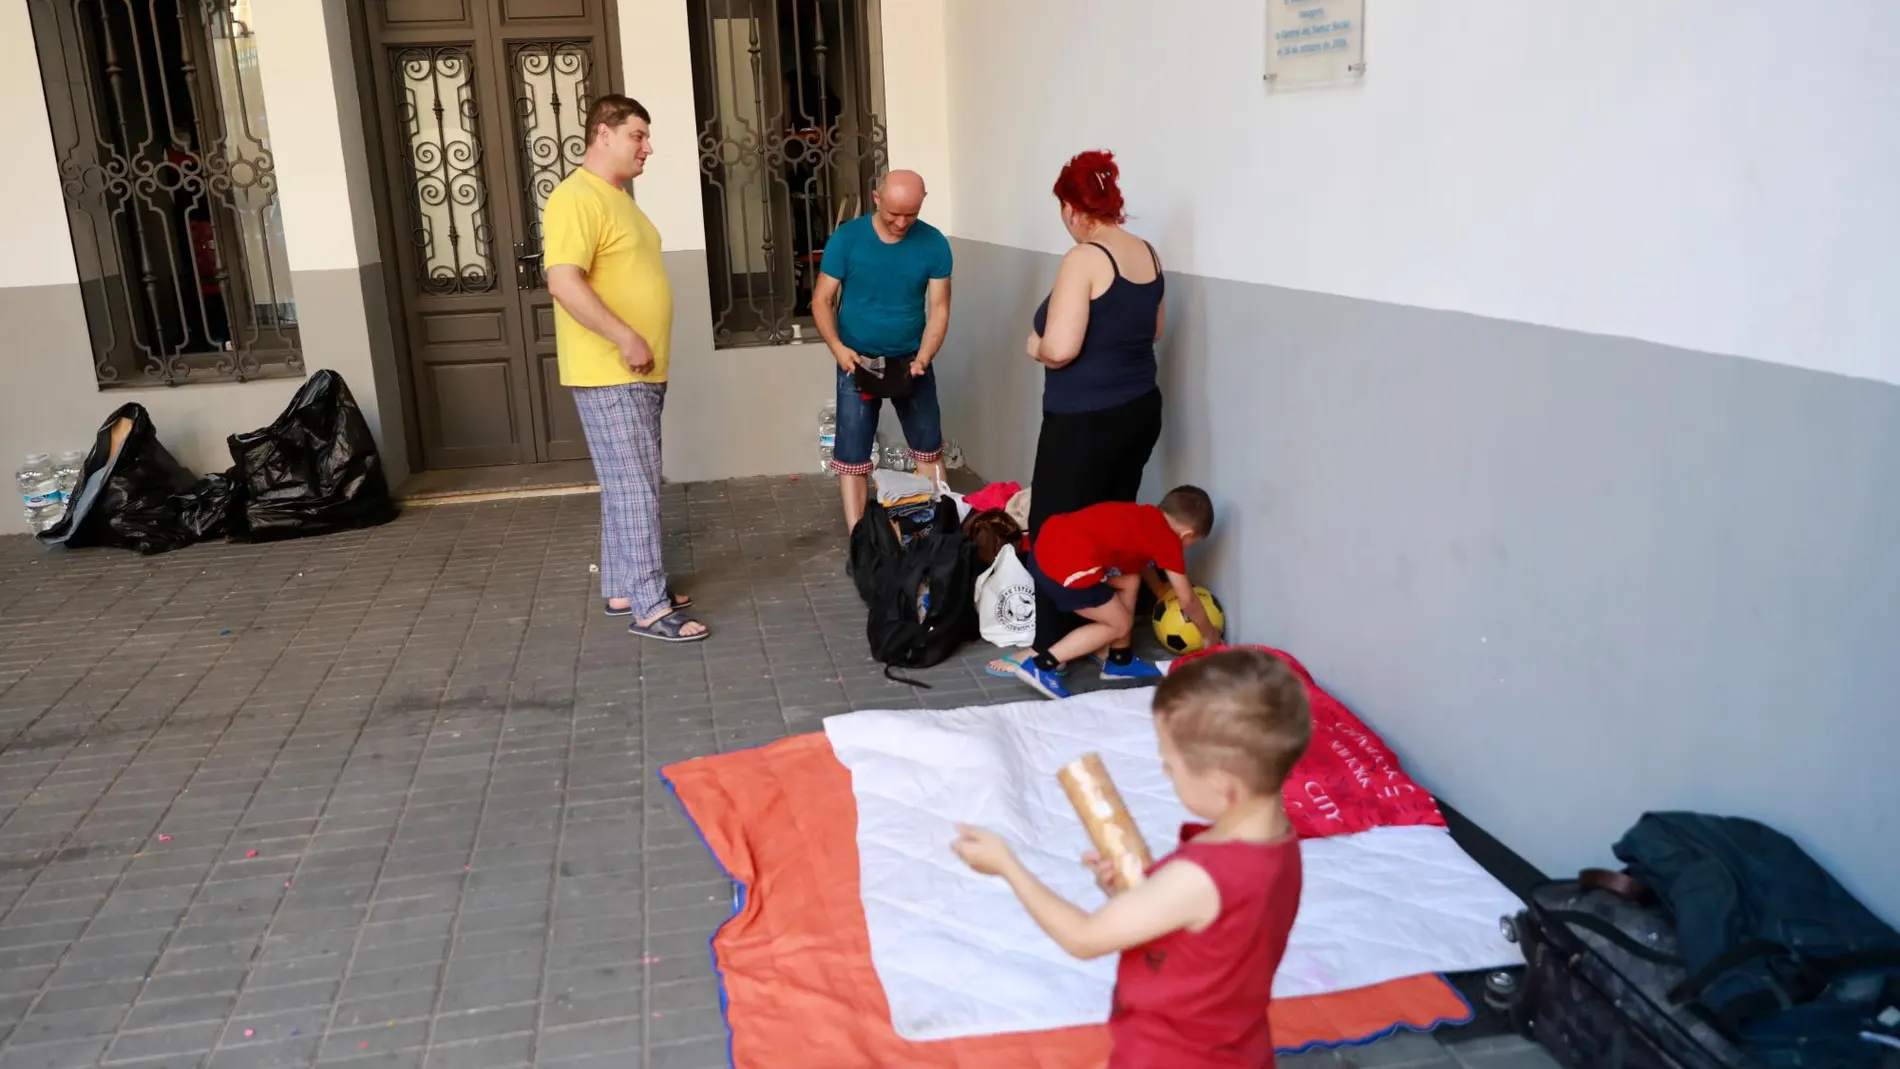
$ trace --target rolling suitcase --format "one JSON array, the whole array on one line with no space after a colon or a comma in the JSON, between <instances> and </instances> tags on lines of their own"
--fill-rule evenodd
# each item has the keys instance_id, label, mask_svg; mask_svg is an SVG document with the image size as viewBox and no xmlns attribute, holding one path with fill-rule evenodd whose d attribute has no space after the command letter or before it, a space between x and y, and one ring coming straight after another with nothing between
<instances>
[{"instance_id":1,"label":"rolling suitcase","mask_svg":"<svg viewBox=\"0 0 1900 1069\"><path fill-rule=\"evenodd\" d=\"M1666 994L1686 977L1683 967L1670 963L1676 950L1674 931L1665 912L1577 880L1552 881L1533 890L1523 911L1505 920L1506 932L1523 947L1527 967L1511 1011L1515 1025L1569 1069L1770 1069L1749 1059L1698 1016L1671 1005ZM1636 946L1654 951L1653 958L1636 953Z\"/></svg>"},{"instance_id":2,"label":"rolling suitcase","mask_svg":"<svg viewBox=\"0 0 1900 1069\"><path fill-rule=\"evenodd\" d=\"M1517 1025L1571 1069L1900 1069L1900 934L1872 914L1788 837L1757 821L1684 812L1646 813L1613 847L1625 871L1585 870L1578 879L1552 882L1533 889L1522 912L1504 920L1507 933L1521 943L1527 964L1521 988L1508 1005Z\"/></svg>"}]
</instances>

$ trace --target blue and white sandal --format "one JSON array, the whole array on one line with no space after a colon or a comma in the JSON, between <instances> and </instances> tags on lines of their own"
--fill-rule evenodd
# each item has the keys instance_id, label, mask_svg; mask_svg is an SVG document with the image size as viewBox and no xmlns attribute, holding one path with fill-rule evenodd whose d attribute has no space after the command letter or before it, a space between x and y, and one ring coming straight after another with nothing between
<instances>
[{"instance_id":1,"label":"blue and white sandal","mask_svg":"<svg viewBox=\"0 0 1900 1069\"><path fill-rule=\"evenodd\" d=\"M1061 700L1071 697L1058 672L1043 670L1030 661L1019 661L1007 656L989 662L986 666L986 671L993 676L1017 678L1052 700Z\"/></svg>"}]
</instances>

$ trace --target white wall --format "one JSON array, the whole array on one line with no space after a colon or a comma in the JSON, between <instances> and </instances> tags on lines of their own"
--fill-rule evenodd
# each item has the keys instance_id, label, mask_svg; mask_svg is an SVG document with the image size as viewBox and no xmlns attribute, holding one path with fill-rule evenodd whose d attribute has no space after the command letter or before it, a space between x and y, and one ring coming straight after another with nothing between
<instances>
[{"instance_id":1,"label":"white wall","mask_svg":"<svg viewBox=\"0 0 1900 1069\"><path fill-rule=\"evenodd\" d=\"M1263 82L1265 0L1195 0L1195 17L1162 24L1149 0L955 0L948 17L957 236L1053 252L1067 245L1048 190L1063 160L1081 148L1110 147L1121 158L1134 229L1159 241L1172 270L1621 336L1900 383L1900 320L1890 308L1900 277L1900 76L1900 5L1888 0L1847 0L1810 10L1770 0L1669 0L1631 13L1588 0L1367 0L1367 77L1360 87L1269 94Z\"/></svg>"},{"instance_id":2,"label":"white wall","mask_svg":"<svg viewBox=\"0 0 1900 1069\"><path fill-rule=\"evenodd\" d=\"M380 260L365 153L363 129L343 0L263 0L252 5L256 39L292 271L350 269Z\"/></svg>"},{"instance_id":3,"label":"white wall","mask_svg":"<svg viewBox=\"0 0 1900 1069\"><path fill-rule=\"evenodd\" d=\"M948 0L881 0L883 68L888 145L892 169L913 169L923 175L928 193L922 216L947 234L955 235L955 175L949 131Z\"/></svg>"},{"instance_id":4,"label":"white wall","mask_svg":"<svg viewBox=\"0 0 1900 1069\"><path fill-rule=\"evenodd\" d=\"M652 153L643 176L634 185L635 197L661 234L664 251L703 250L707 247L701 205L697 148L698 122L695 112L688 18L685 0L618 0L624 92L642 103L652 116Z\"/></svg>"},{"instance_id":5,"label":"white wall","mask_svg":"<svg viewBox=\"0 0 1900 1069\"><path fill-rule=\"evenodd\" d=\"M78 277L62 199L32 27L25 4L0 4L0 117L0 127L8 130L8 151L0 154L0 200L9 206L0 234L0 288L54 285L77 282Z\"/></svg>"}]
</instances>

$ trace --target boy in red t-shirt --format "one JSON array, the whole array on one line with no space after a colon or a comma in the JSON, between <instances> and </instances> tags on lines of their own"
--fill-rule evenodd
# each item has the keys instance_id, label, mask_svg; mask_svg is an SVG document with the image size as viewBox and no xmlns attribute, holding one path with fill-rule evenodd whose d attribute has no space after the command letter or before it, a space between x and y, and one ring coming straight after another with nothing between
<instances>
[{"instance_id":1,"label":"boy in red t-shirt","mask_svg":"<svg viewBox=\"0 0 1900 1069\"><path fill-rule=\"evenodd\" d=\"M1185 826L1177 850L1150 866L1147 879L1089 913L1059 897L1025 869L1008 846L992 832L959 825L954 850L976 872L1004 877L1037 924L1064 950L1083 960L1121 953L1109 1026L1113 1047L1108 1069L1271 1069L1275 1060L1267 1013L1273 984L1299 905L1302 883L1300 844L1282 805L1281 786L1311 741L1312 725L1305 685L1283 660L1262 649L1233 648L1182 658L1157 687L1153 707L1163 768L1187 809L1211 824ZM1106 863L1092 852L1083 856L1106 891L1109 872Z\"/></svg>"},{"instance_id":2,"label":"boy in red t-shirt","mask_svg":"<svg viewBox=\"0 0 1900 1069\"><path fill-rule=\"evenodd\" d=\"M1039 593L1047 597L1059 611L1078 614L1088 622L1045 649L1034 649L990 662L991 675L1015 675L1050 699L1070 697L1060 675L1072 659L1094 653L1106 677L1128 679L1158 679L1159 669L1131 654L1134 606L1146 567L1157 567L1210 649L1223 643L1222 633L1212 625L1185 571L1185 549L1208 536L1213 523L1213 506L1207 494L1196 486L1180 486L1166 494L1158 507L1130 502L1106 502L1047 518L1026 555L1026 566Z\"/></svg>"}]
</instances>

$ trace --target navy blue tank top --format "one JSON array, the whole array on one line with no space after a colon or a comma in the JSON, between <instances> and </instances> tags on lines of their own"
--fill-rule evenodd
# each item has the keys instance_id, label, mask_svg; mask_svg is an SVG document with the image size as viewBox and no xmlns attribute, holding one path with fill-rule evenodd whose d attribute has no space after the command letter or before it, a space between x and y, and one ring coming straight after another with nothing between
<instances>
[{"instance_id":1,"label":"navy blue tank top","mask_svg":"<svg viewBox=\"0 0 1900 1069\"><path fill-rule=\"evenodd\" d=\"M1122 275L1112 253L1100 243L1090 242L1108 255L1116 277L1102 294L1091 299L1089 319L1078 357L1061 368L1045 368L1043 411L1068 414L1103 410L1133 401L1157 388L1157 365L1154 344L1157 317L1166 286L1156 257L1156 278L1147 283L1134 283ZM1034 327L1038 335L1045 333L1049 300L1046 296L1034 315Z\"/></svg>"}]
</instances>

